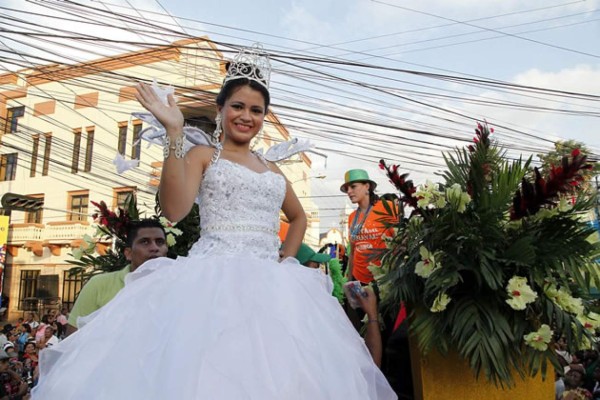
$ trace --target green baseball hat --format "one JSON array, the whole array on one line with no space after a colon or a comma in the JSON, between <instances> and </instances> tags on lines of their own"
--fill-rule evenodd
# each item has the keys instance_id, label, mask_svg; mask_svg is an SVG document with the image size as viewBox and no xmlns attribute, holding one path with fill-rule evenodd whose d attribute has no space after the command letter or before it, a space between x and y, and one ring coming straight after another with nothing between
<instances>
[{"instance_id":1,"label":"green baseball hat","mask_svg":"<svg viewBox=\"0 0 600 400\"><path fill-rule=\"evenodd\" d=\"M348 185L355 182L367 182L371 184L371 190L375 190L377 183L371 180L368 175L367 171L360 169L353 169L347 171L344 176L345 182L339 189L346 194Z\"/></svg>"},{"instance_id":2,"label":"green baseball hat","mask_svg":"<svg viewBox=\"0 0 600 400\"><path fill-rule=\"evenodd\" d=\"M319 263L325 263L330 262L331 258L328 254L320 253L316 253L314 250L304 243L302 243L297 253L296 258L303 266L306 262L311 261Z\"/></svg>"}]
</instances>

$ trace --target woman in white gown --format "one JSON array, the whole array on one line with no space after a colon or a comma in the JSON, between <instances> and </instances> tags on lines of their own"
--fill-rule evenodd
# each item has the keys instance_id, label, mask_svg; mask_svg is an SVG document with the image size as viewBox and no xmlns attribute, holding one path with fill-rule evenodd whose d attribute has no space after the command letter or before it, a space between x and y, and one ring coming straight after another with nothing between
<instances>
[{"instance_id":1,"label":"woman in white gown","mask_svg":"<svg viewBox=\"0 0 600 400\"><path fill-rule=\"evenodd\" d=\"M217 101L219 114L214 138L221 141L214 146L194 146L186 154L183 148L183 117L172 96L164 104L148 85L139 85L137 99L166 127L165 160L161 177L160 198L165 216L176 221L185 216L196 199L200 205L202 237L192 248L188 256L172 260L164 258L148 261L127 277L125 287L111 302L94 314L82 329L42 354L40 383L34 390L34 399L47 400L89 399L278 400L364 400L397 399L383 375L374 364L362 339L356 332L336 300L325 289L321 271L303 267L294 258L307 225L304 212L290 185L277 167L250 150L249 144L261 129L269 102L267 66L257 57L246 54L230 66ZM291 221L287 239L280 254L277 234L280 208Z\"/></svg>"}]
</instances>

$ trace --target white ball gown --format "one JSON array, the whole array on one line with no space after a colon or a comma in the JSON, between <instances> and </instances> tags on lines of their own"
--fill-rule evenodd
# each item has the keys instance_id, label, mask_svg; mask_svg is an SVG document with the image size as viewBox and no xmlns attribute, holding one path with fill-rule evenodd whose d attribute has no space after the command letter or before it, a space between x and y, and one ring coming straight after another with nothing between
<instances>
[{"instance_id":1,"label":"white ball gown","mask_svg":"<svg viewBox=\"0 0 600 400\"><path fill-rule=\"evenodd\" d=\"M356 332L337 301L325 288L325 277L320 271L301 266L294 258L278 262L278 241L279 211L286 191L285 178L271 171L259 173L224 159L218 159L206 172L199 195L202 237L192 248L188 257L180 257L175 260L164 258L148 261L127 277L125 286L112 301L95 313L80 330L57 345L42 352L40 366L40 380L33 392L33 398L41 400L96 399L116 400L120 399L285 400L384 400L397 398L383 375L373 362L363 340Z\"/></svg>"}]
</instances>

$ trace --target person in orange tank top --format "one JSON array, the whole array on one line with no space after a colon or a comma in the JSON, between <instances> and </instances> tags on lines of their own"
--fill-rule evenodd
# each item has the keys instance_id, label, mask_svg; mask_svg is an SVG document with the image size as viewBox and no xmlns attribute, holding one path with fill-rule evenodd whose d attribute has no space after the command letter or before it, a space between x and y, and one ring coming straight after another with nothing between
<instances>
[{"instance_id":1,"label":"person in orange tank top","mask_svg":"<svg viewBox=\"0 0 600 400\"><path fill-rule=\"evenodd\" d=\"M386 216L386 207L383 202L374 192L377 184L369 178L368 173L361 169L353 169L346 172L345 177L345 183L341 186L340 190L348 195L351 202L358 205L358 209L351 213L348 220L350 249L349 260L346 275L349 280L357 280L364 284L370 284L373 280L373 276L368 268L370 264L380 265L380 252L386 248L382 235L393 236L392 228L386 226L386 221L392 224L396 222L392 216ZM388 202L388 208L396 207L393 203Z\"/></svg>"}]
</instances>

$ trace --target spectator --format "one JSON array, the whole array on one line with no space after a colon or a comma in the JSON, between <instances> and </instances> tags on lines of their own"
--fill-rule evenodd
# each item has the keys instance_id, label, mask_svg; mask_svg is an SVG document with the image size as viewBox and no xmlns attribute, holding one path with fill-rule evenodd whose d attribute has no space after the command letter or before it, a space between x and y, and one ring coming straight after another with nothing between
<instances>
[{"instance_id":1,"label":"spectator","mask_svg":"<svg viewBox=\"0 0 600 400\"><path fill-rule=\"evenodd\" d=\"M320 253L316 253L314 250L304 243L302 243L297 253L296 258L301 264L310 268L320 268L324 264L328 263L332 259L328 254Z\"/></svg>"},{"instance_id":2,"label":"spectator","mask_svg":"<svg viewBox=\"0 0 600 400\"><path fill-rule=\"evenodd\" d=\"M34 334L38 327L39 326L39 322L36 314L32 312L28 312L26 319L22 322L29 324Z\"/></svg>"},{"instance_id":3,"label":"spectator","mask_svg":"<svg viewBox=\"0 0 600 400\"><path fill-rule=\"evenodd\" d=\"M25 345L30 339L34 339L30 325L26 323L23 323L20 327L20 333L17 339L16 343L19 353L23 353Z\"/></svg>"},{"instance_id":4,"label":"spectator","mask_svg":"<svg viewBox=\"0 0 600 400\"><path fill-rule=\"evenodd\" d=\"M25 344L24 353L21 360L25 365L29 364L32 370L36 368L38 365L39 360L38 355L37 347L35 342L30 341Z\"/></svg>"},{"instance_id":5,"label":"spectator","mask_svg":"<svg viewBox=\"0 0 600 400\"><path fill-rule=\"evenodd\" d=\"M583 386L585 375L585 368L580 364L571 364L565 373L564 382L564 391L562 394L561 400L567 400L592 399L592 394L587 390Z\"/></svg>"},{"instance_id":6,"label":"spectator","mask_svg":"<svg viewBox=\"0 0 600 400\"><path fill-rule=\"evenodd\" d=\"M4 346L5 343L8 342L8 336L13 329L13 326L10 324L5 324L0 334L0 346Z\"/></svg>"},{"instance_id":7,"label":"spectator","mask_svg":"<svg viewBox=\"0 0 600 400\"><path fill-rule=\"evenodd\" d=\"M62 307L62 308L58 313L56 317L56 321L64 327L66 328L66 327L68 323L68 311L67 307Z\"/></svg>"},{"instance_id":8,"label":"spectator","mask_svg":"<svg viewBox=\"0 0 600 400\"><path fill-rule=\"evenodd\" d=\"M44 336L44 333L46 328L50 323L50 319L48 315L44 315L42 318L40 323L35 333L35 338L36 342L41 340Z\"/></svg>"},{"instance_id":9,"label":"spectator","mask_svg":"<svg viewBox=\"0 0 600 400\"><path fill-rule=\"evenodd\" d=\"M593 372L592 378L590 382L586 385L586 387L592 394L592 396L593 400L600 400L600 366L596 366Z\"/></svg>"},{"instance_id":10,"label":"spectator","mask_svg":"<svg viewBox=\"0 0 600 400\"><path fill-rule=\"evenodd\" d=\"M23 396L27 394L28 389L27 385L16 372L11 369L9 362L10 358L4 350L0 350L0 399L5 399L16 400L23 399Z\"/></svg>"},{"instance_id":11,"label":"spectator","mask_svg":"<svg viewBox=\"0 0 600 400\"><path fill-rule=\"evenodd\" d=\"M52 325L48 325L45 330L44 333L44 337L40 340L37 342L37 346L39 349L43 349L57 344L60 343L56 335L55 337L55 330L53 326Z\"/></svg>"},{"instance_id":12,"label":"spectator","mask_svg":"<svg viewBox=\"0 0 600 400\"><path fill-rule=\"evenodd\" d=\"M10 358L14 358L14 359L18 358L18 354L15 349L15 345L13 343L9 342L8 342L4 344L3 349Z\"/></svg>"},{"instance_id":13,"label":"spectator","mask_svg":"<svg viewBox=\"0 0 600 400\"><path fill-rule=\"evenodd\" d=\"M77 330L78 318L88 315L104 306L124 287L125 276L129 273L134 271L147 260L166 256L168 250L164 228L157 219L145 219L132 224L127 234L128 242L124 252L126 258L130 261L130 265L119 271L93 276L82 289L77 298L69 317L65 336L68 336Z\"/></svg>"}]
</instances>

